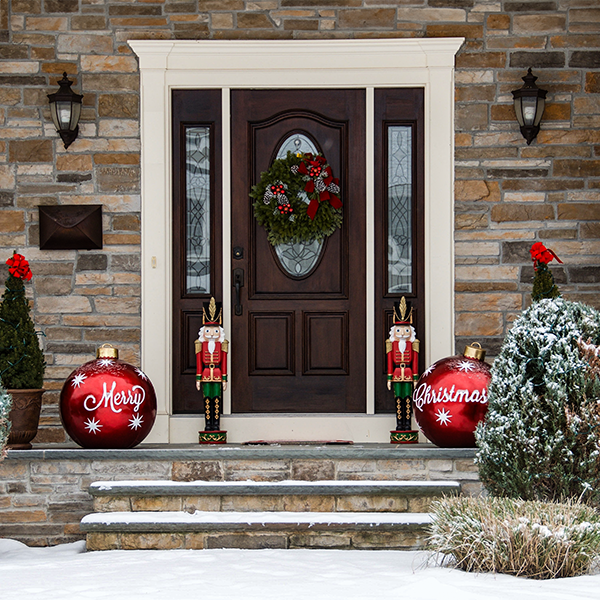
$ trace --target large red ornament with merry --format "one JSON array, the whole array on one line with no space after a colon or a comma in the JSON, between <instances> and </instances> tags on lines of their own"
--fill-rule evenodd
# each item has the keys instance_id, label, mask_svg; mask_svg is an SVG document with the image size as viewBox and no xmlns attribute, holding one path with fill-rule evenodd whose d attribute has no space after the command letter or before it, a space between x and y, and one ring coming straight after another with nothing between
<instances>
[{"instance_id":1,"label":"large red ornament with merry","mask_svg":"<svg viewBox=\"0 0 600 600\"><path fill-rule=\"evenodd\" d=\"M486 351L471 345L465 349L465 355L445 358L438 361L426 370L419 380L413 395L413 412L420 429L429 440L440 447L475 447L474 432L478 422L484 419L488 406L487 402L488 398L487 391L491 377L489 365L483 361Z\"/></svg>"},{"instance_id":2,"label":"large red ornament with merry","mask_svg":"<svg viewBox=\"0 0 600 600\"><path fill-rule=\"evenodd\" d=\"M148 435L154 423L156 415L156 398L154 389L148 377L139 369L118 359L118 351L112 347L101 347L98 351L98 358L85 364L74 371L67 379L62 389L60 400L60 409L63 426L68 434L76 443L85 448L125 449L134 447Z\"/></svg>"}]
</instances>

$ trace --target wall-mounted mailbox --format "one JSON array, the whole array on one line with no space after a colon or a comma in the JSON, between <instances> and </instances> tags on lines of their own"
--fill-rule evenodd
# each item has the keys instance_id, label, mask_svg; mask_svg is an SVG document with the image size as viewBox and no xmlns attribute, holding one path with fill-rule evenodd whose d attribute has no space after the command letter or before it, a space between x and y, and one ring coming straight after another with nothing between
<instances>
[{"instance_id":1,"label":"wall-mounted mailbox","mask_svg":"<svg viewBox=\"0 0 600 600\"><path fill-rule=\"evenodd\" d=\"M40 249L44 250L59 249L102 249L102 205L53 205L51 206L39 206Z\"/></svg>"}]
</instances>

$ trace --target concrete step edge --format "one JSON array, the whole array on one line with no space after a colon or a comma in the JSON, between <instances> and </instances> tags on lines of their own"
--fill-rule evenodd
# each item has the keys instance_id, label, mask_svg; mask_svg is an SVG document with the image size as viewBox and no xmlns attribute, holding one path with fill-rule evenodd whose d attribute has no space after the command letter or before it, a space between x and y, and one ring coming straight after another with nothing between
<instances>
[{"instance_id":1,"label":"concrete step edge","mask_svg":"<svg viewBox=\"0 0 600 600\"><path fill-rule=\"evenodd\" d=\"M388 495L435 496L460 493L461 485L459 481L378 481L291 481L269 482L242 481L232 482L208 482L204 481L182 482L166 480L162 481L94 481L89 487L89 493L94 496L187 496L278 495Z\"/></svg>"}]
</instances>

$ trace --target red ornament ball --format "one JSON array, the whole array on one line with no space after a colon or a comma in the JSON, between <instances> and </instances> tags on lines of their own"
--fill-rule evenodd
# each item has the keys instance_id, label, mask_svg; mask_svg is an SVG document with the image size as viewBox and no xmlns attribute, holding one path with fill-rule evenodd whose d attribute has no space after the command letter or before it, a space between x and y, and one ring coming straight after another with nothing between
<instances>
[{"instance_id":1,"label":"red ornament ball","mask_svg":"<svg viewBox=\"0 0 600 600\"><path fill-rule=\"evenodd\" d=\"M424 434L431 442L440 447L476 447L474 432L478 422L484 419L488 406L488 396L487 392L491 377L490 366L481 359L468 356L454 356L439 360L425 371L418 382L413 395L413 413L420 428Z\"/></svg>"},{"instance_id":2,"label":"red ornament ball","mask_svg":"<svg viewBox=\"0 0 600 600\"><path fill-rule=\"evenodd\" d=\"M156 395L152 384L149 379L140 369L118 359L115 348L111 348L112 352L101 354L97 359L89 362L72 372L63 385L60 398L60 409L63 426L70 437L79 445L85 448L120 449L133 448L146 438L153 426L156 416Z\"/></svg>"}]
</instances>

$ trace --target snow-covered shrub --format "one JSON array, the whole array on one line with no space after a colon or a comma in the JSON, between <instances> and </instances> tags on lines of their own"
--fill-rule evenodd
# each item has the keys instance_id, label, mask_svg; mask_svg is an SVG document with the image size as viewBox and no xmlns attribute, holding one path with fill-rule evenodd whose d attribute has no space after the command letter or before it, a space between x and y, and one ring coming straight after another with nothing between
<instances>
[{"instance_id":1,"label":"snow-covered shrub","mask_svg":"<svg viewBox=\"0 0 600 600\"><path fill-rule=\"evenodd\" d=\"M443 564L448 562L466 571L495 572L540 579L577 576L589 572L600 557L600 514L591 507L577 503L558 504L499 498L485 498L453 497L433 502L432 507L434 519L430 529L429 547Z\"/></svg>"},{"instance_id":2,"label":"snow-covered shrub","mask_svg":"<svg viewBox=\"0 0 600 600\"><path fill-rule=\"evenodd\" d=\"M600 341L600 313L589 306L557 298L537 301L519 317L506 338L499 355L494 362L489 390L489 408L485 421L479 424L476 431L476 439L479 450L476 457L482 482L492 495L533 500L563 500L567 498L578 498L600 505L600 369L594 368L593 359Z\"/></svg>"},{"instance_id":3,"label":"snow-covered shrub","mask_svg":"<svg viewBox=\"0 0 600 600\"><path fill-rule=\"evenodd\" d=\"M0 462L4 457L6 444L7 442L10 429L9 413L12 405L12 400L11 395L7 393L3 386L0 383Z\"/></svg>"}]
</instances>

